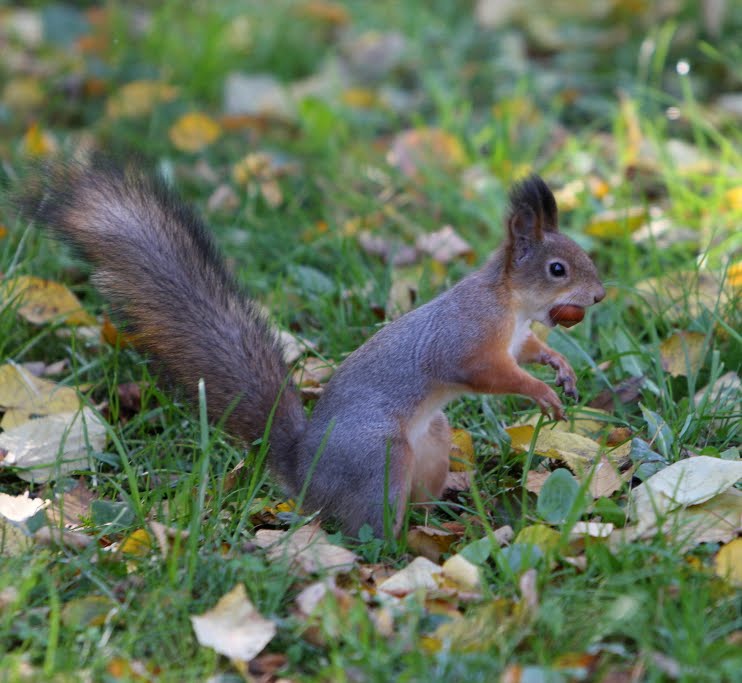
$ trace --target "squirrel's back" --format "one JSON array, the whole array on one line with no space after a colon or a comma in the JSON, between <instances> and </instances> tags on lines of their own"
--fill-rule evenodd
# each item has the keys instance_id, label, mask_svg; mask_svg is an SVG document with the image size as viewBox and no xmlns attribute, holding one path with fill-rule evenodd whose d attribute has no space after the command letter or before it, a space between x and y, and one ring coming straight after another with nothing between
<instances>
[{"instance_id":1,"label":"squirrel's back","mask_svg":"<svg viewBox=\"0 0 742 683\"><path fill-rule=\"evenodd\" d=\"M263 436L266 426L270 424L271 467L289 489L296 490L301 484L295 481L296 448L306 423L304 411L289 377L274 331L256 303L246 296L228 271L202 221L159 180L132 166L120 168L98 160L88 163L53 164L36 174L24 187L15 202L25 216L49 227L53 232L74 245L93 266L96 285L119 310L132 331L137 347L152 354L164 367L172 380L185 389L190 400L197 403L199 379L204 378L210 416L217 420L227 413L226 428L248 443Z\"/></svg>"}]
</instances>

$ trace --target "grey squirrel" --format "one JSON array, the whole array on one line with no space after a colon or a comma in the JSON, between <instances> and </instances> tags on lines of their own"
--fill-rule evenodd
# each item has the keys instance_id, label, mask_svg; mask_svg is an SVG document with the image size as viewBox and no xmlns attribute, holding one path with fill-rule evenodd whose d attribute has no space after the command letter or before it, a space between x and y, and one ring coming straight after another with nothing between
<instances>
[{"instance_id":1,"label":"grey squirrel","mask_svg":"<svg viewBox=\"0 0 742 683\"><path fill-rule=\"evenodd\" d=\"M520 394L534 399L543 412L563 419L563 407L555 391L519 366L531 362L553 366L565 395L577 398L575 374L565 358L530 333L530 322L571 325L583 319L585 308L603 299L605 292L591 259L576 243L558 231L557 207L553 194L541 179L534 175L512 187L504 242L482 267L439 296L382 328L339 366L308 419L282 358L274 330L258 304L246 295L227 270L202 220L161 182L134 165L122 167L98 160L87 163L53 163L27 181L16 202L22 213L74 245L94 267L93 281L133 328L137 347L153 355L195 403L199 378L204 378L210 417L217 420L228 412L225 428L248 444L261 437L270 421L268 467L290 495L297 496L306 483L304 508L338 520L347 534L356 534L365 523L378 535L383 535L385 503L394 511L394 533L399 530L407 502L434 500L441 495L449 467L450 429L442 407L463 393Z\"/></svg>"}]
</instances>

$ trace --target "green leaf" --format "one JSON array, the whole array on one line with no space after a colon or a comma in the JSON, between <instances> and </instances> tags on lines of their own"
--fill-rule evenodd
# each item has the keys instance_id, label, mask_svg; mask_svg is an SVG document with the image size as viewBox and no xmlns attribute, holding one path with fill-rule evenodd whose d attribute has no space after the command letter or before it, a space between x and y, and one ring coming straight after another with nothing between
<instances>
[{"instance_id":1,"label":"green leaf","mask_svg":"<svg viewBox=\"0 0 742 683\"><path fill-rule=\"evenodd\" d=\"M537 513L546 521L551 524L558 524L563 522L569 513L575 501L579 491L579 484L567 469L561 468L556 470L549 476L541 490L537 503Z\"/></svg>"},{"instance_id":2,"label":"green leaf","mask_svg":"<svg viewBox=\"0 0 742 683\"><path fill-rule=\"evenodd\" d=\"M640 404L643 416L648 428L648 432L650 440L661 454L667 457L674 440L672 432L666 421L659 415Z\"/></svg>"}]
</instances>

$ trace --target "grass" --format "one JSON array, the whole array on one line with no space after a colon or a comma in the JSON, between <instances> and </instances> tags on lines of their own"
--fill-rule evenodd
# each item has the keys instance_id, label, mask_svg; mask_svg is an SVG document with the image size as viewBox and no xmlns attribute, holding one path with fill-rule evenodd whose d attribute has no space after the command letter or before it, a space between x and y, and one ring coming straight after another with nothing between
<instances>
[{"instance_id":1,"label":"grass","mask_svg":"<svg viewBox=\"0 0 742 683\"><path fill-rule=\"evenodd\" d=\"M698 271L698 253L707 253L721 271L724 256L740 256L732 241L740 210L728 207L727 191L742 184L739 128L709 121L707 92L724 77L730 90L741 79L734 38L740 12L730 8L727 26L712 47L679 39L679 23L693 14L692 2L668 21L646 26L639 17L619 17L632 36L611 51L587 41L548 50L518 67L507 46L518 32L487 33L473 23L470 9L455 3L346 2L354 30L399 30L408 40L408 59L384 77L384 85L413 88L424 96L420 108L397 112L313 99L303 103L296 122L229 134L197 156L174 150L166 133L177 115L196 108L218 114L222 80L230 70L265 71L288 81L312 75L333 52L332 27L300 12L298 3L168 3L152 11L150 31L136 32L129 8L112 6L106 48L89 58L108 89L138 78L161 78L182 88L178 99L134 120L105 118L102 97L66 97L54 77L42 83L51 97L36 115L67 149L87 130L113 153L137 151L173 174L180 189L203 211L214 186L191 171L203 157L227 179L229 167L252 150L274 150L299 161L302 171L279 180L286 202L275 210L256 193L242 193L238 210L209 213L209 222L236 273L281 325L313 340L322 356L339 361L377 330L395 271L361 250L347 223L364 219L379 234L407 240L450 223L471 243L480 263L501 239L507 184L531 168L558 187L591 174L610 181L616 207L646 205L658 186L670 220L701 235L698 244L635 242L626 234L603 240L586 234L584 226L604 204L585 190L572 210L562 212L563 229L591 251L611 293L575 330L552 332L549 342L570 359L578 375L582 406L633 374L647 377L637 402L616 402L610 420L650 442L652 434L642 407L662 417L672 436L665 455L672 462L692 451L719 454L740 444L739 413L717 428L715 405L692 406L694 392L741 364L739 299L695 311L689 301L693 283L686 277L679 314L653 308L637 294L637 282L673 271ZM688 551L664 536L615 547L588 542L583 569L565 563L569 525L558 525L559 551L521 558L516 545L483 561L485 600L463 608L460 623L442 608L413 595L396 610L394 637L381 636L360 596L361 578L348 578L352 600L323 602L312 636L293 602L308 580L268 560L251 542L265 509L284 500L264 471L259 447L249 454L237 486L231 473L246 453L200 413L178 402L178 394L157 386L150 366L134 351L56 335L60 326L31 326L9 306L0 308L0 355L5 362L70 360L59 382L80 388L93 404L108 403L109 443L82 475L96 500L84 527L95 542L83 549L33 546L0 556L0 591L13 587L12 607L0 609L0 680L202 680L221 672L222 680L239 680L227 661L197 644L189 621L241 581L258 610L278 623L278 634L267 649L287 657L281 674L296 680L493 681L513 664L534 668L520 680L579 680L580 665L590 680L631 680L740 681L741 594L710 571L718 544L703 544ZM507 523L517 531L536 521L536 499L523 488L525 473L538 457L511 452L501 429L533 413L533 406L519 397L468 397L448 407L451 423L472 432L477 452L476 490L428 513L414 510L409 523L463 521L468 529L457 549ZM0 239L0 273L31 274L68 283L95 315L106 306L87 280L87 270L61 246L5 211L6 236ZM384 141L399 130L426 124L456 135L469 165L484 168L483 192L464 187L452 173L431 165L414 184L384 164ZM709 340L704 362L687 376L670 377L662 368L658 344L676 329L702 332ZM156 552L123 556L101 548L147 526L151 518L188 533L164 559ZM349 539L333 536L367 562L402 567L411 559L405 539ZM6 183L22 181L24 125L5 117L6 140L0 148ZM427 261L417 274L419 302L429 299L472 268L455 262L442 273ZM714 160L711 170L685 171L669 153L669 139L683 138ZM538 611L528 616L519 601L519 569L533 565L537 571ZM572 36L611 24L569 13L553 29ZM138 412L123 406L117 387L127 381L144 387ZM18 495L28 487L11 471L0 469L0 492ZM634 122L657 155L649 166L631 138ZM691 81L674 73L675 60L692 55L700 69ZM75 487L70 477L31 490L44 497ZM429 637L444 622L459 636L436 646ZM637 109L632 119L614 93L618 84ZM636 58L643 39L658 46L648 62ZM224 39L234 26L250 35L244 43ZM680 120L667 119L667 106L681 109ZM281 524L297 521L291 513L281 513ZM564 126L565 142L557 146L558 126ZM34 58L54 53L42 46Z\"/></svg>"}]
</instances>

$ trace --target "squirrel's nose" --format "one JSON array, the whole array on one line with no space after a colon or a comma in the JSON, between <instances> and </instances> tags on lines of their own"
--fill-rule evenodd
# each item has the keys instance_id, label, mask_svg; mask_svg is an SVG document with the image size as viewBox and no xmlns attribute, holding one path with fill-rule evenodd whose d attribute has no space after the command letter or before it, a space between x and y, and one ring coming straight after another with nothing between
<instances>
[{"instance_id":1,"label":"squirrel's nose","mask_svg":"<svg viewBox=\"0 0 742 683\"><path fill-rule=\"evenodd\" d=\"M594 295L594 303L598 303L604 299L606 294L604 286L600 286L599 292Z\"/></svg>"}]
</instances>

